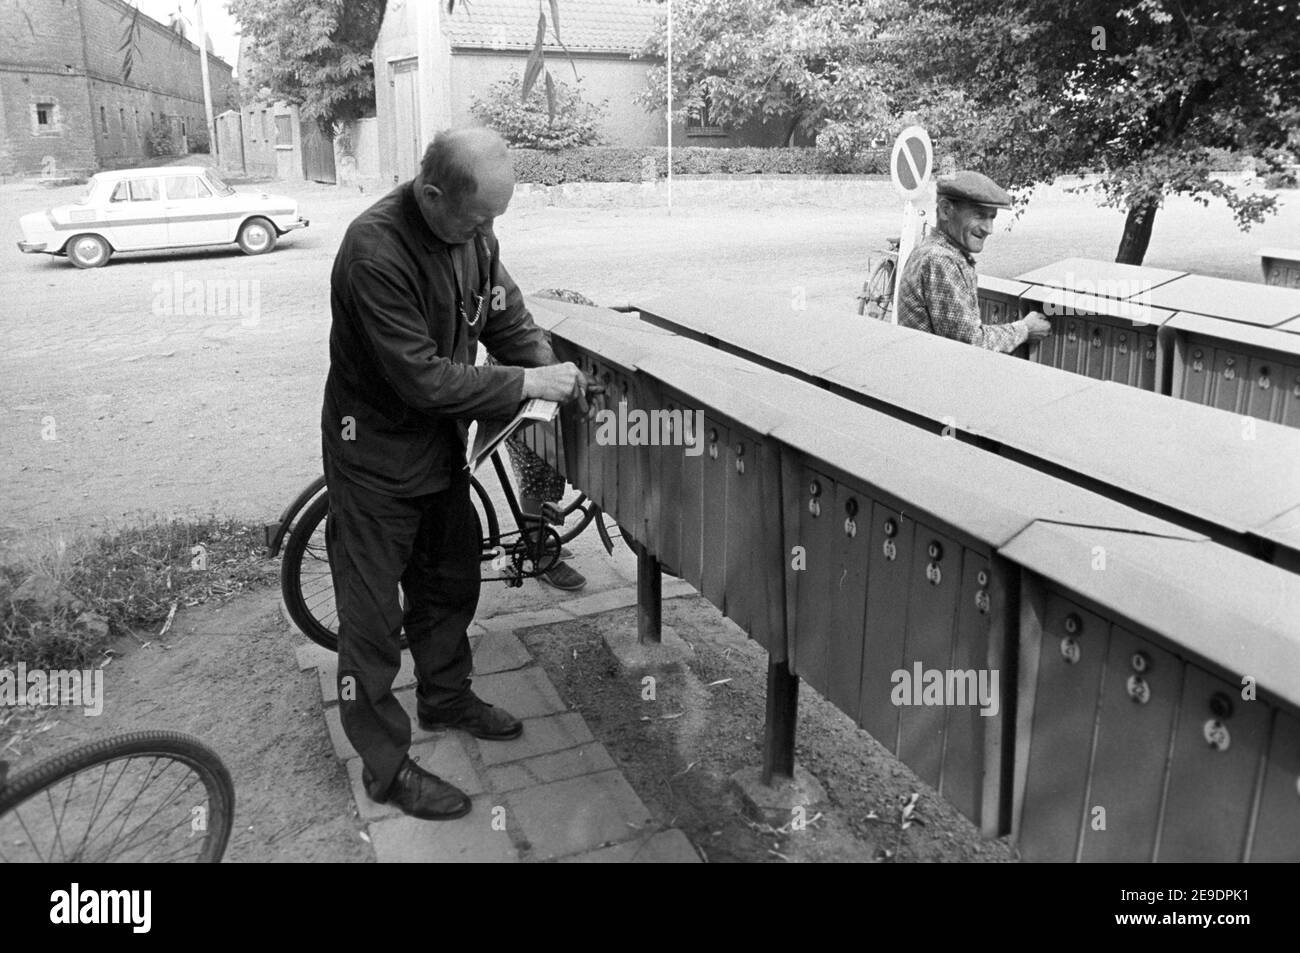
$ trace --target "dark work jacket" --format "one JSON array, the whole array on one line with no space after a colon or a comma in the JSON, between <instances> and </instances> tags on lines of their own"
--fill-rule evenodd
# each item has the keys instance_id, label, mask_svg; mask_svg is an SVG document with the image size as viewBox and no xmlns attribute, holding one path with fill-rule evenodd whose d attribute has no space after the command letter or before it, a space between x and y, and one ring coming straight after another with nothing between
<instances>
[{"instance_id":1,"label":"dark work jacket","mask_svg":"<svg viewBox=\"0 0 1300 953\"><path fill-rule=\"evenodd\" d=\"M497 239L478 238L462 245L446 245L430 231L416 203L411 182L404 183L351 222L337 253L331 277L330 364L321 419L324 456L347 478L374 491L401 498L445 490L456 470L465 468L467 426L472 419L511 417L522 402L523 368L556 363L542 331L534 324L520 292L500 262ZM457 299L457 272L467 318L474 319L474 293L484 293L481 317L471 326ZM474 366L479 339L502 366Z\"/></svg>"}]
</instances>

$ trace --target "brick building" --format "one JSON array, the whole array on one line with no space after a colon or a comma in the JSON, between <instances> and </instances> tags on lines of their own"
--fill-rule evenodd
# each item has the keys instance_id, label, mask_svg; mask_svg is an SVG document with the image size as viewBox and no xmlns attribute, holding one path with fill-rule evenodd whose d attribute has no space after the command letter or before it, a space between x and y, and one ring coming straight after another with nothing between
<instances>
[{"instance_id":1,"label":"brick building","mask_svg":"<svg viewBox=\"0 0 1300 953\"><path fill-rule=\"evenodd\" d=\"M133 165L149 154L145 137L156 120L169 124L175 141L202 133L205 117L198 47L154 19L138 15L138 50L129 80L123 80L123 54L119 49L136 10L120 0L0 0L0 22L5 41L0 50L0 175L61 174ZM231 66L208 51L214 114L234 105Z\"/></svg>"}]
</instances>

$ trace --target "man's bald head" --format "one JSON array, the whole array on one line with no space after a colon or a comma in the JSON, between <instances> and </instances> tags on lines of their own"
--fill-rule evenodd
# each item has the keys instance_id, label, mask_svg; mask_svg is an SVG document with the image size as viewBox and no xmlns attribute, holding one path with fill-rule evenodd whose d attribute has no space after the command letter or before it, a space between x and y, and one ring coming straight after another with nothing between
<instances>
[{"instance_id":1,"label":"man's bald head","mask_svg":"<svg viewBox=\"0 0 1300 953\"><path fill-rule=\"evenodd\" d=\"M490 232L492 221L505 211L513 195L515 180L511 160L504 139L494 131L481 127L463 127L440 132L426 149L415 185L416 195L427 222L439 239L454 244L468 241L475 232Z\"/></svg>"},{"instance_id":2,"label":"man's bald head","mask_svg":"<svg viewBox=\"0 0 1300 953\"><path fill-rule=\"evenodd\" d=\"M498 133L484 127L462 127L439 132L428 146L421 162L420 177L422 184L437 186L453 201L463 201L475 195L483 184L498 184L506 172L514 179L506 142Z\"/></svg>"}]
</instances>

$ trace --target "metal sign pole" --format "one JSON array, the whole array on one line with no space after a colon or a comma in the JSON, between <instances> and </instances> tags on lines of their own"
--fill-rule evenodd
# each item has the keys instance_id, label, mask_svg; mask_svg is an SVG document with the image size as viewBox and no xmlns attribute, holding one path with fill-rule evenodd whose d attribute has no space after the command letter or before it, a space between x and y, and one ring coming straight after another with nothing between
<instances>
[{"instance_id":1,"label":"metal sign pole","mask_svg":"<svg viewBox=\"0 0 1300 953\"><path fill-rule=\"evenodd\" d=\"M667 191L668 215L671 216L673 191L672 161L673 143L673 90L672 45L673 29L672 0L668 0L667 25Z\"/></svg>"}]
</instances>

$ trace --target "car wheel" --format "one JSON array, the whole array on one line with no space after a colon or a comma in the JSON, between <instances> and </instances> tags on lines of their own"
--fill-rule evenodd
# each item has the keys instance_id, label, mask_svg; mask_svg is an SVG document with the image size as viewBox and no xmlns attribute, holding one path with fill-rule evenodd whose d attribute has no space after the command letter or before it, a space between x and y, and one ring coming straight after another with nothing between
<instances>
[{"instance_id":1,"label":"car wheel","mask_svg":"<svg viewBox=\"0 0 1300 953\"><path fill-rule=\"evenodd\" d=\"M109 261L112 251L108 243L98 236L89 234L76 235L70 239L66 247L66 255L76 267L83 268L91 268L103 266Z\"/></svg>"},{"instance_id":2,"label":"car wheel","mask_svg":"<svg viewBox=\"0 0 1300 953\"><path fill-rule=\"evenodd\" d=\"M275 247L277 236L275 227L267 220L263 218L251 218L240 227L237 240L239 245L245 254L252 255L262 254L270 251Z\"/></svg>"}]
</instances>

